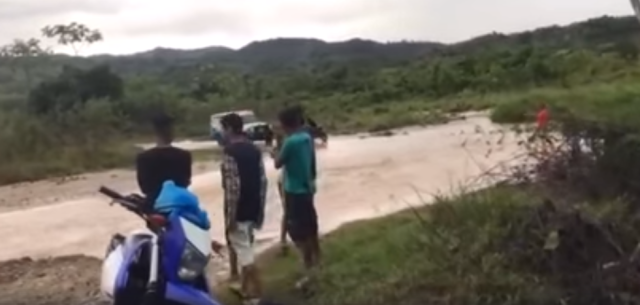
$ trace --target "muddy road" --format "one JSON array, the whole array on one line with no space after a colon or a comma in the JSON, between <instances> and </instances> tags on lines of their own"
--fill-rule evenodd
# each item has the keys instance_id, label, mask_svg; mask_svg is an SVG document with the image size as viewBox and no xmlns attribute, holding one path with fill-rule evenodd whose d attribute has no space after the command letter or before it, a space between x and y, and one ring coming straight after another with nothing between
<instances>
[{"instance_id":1,"label":"muddy road","mask_svg":"<svg viewBox=\"0 0 640 305\"><path fill-rule=\"evenodd\" d=\"M391 137L369 137L353 136L332 138L327 149L318 150L319 168L317 207L322 231L327 232L348 221L382 215L430 200L433 194L455 190L484 171L512 157L517 151L515 136L501 131L481 116L439 126L403 130ZM3 239L0 261L9 261L0 265L0 304L82 304L95 297L97 286L99 258L103 253L107 242L112 233L129 231L140 226L140 221L122 209L109 206L106 199L92 194L102 183L123 192L133 191L136 186L131 173L121 171L87 176L57 185L35 183L27 186L9 187L0 190L19 198L16 192L29 191L24 202L0 213L0 235ZM213 165L202 165L201 172L194 180L192 188L199 196L212 219L212 237L222 241L222 193L219 174ZM275 175L271 159L266 159L270 181L265 228L257 235L262 248L276 242L281 210L275 187ZM28 256L36 259L71 256L37 261L21 259ZM32 289L33 285L40 287L37 293ZM62 187L66 192L55 193Z\"/></svg>"}]
</instances>

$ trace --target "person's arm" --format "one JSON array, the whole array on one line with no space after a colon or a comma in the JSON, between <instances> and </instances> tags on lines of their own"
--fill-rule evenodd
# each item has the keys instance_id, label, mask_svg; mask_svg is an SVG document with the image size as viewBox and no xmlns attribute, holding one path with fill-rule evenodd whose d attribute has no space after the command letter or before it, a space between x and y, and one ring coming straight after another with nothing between
<instances>
[{"instance_id":1,"label":"person's arm","mask_svg":"<svg viewBox=\"0 0 640 305\"><path fill-rule=\"evenodd\" d=\"M224 201L226 209L225 214L226 212L227 228L230 229L235 223L238 202L240 198L240 180L239 171L235 159L231 156L225 153L221 167L222 179L222 183L224 190Z\"/></svg>"},{"instance_id":2,"label":"person's arm","mask_svg":"<svg viewBox=\"0 0 640 305\"><path fill-rule=\"evenodd\" d=\"M264 219L264 211L266 204L268 181L264 165L264 163L261 159L260 164L260 169L259 167L261 179L260 194L260 216L257 223L256 224L259 230L262 226Z\"/></svg>"},{"instance_id":3,"label":"person's arm","mask_svg":"<svg viewBox=\"0 0 640 305\"><path fill-rule=\"evenodd\" d=\"M317 176L317 163L316 159L315 146L312 151L311 162L311 176L313 180L316 180Z\"/></svg>"},{"instance_id":4,"label":"person's arm","mask_svg":"<svg viewBox=\"0 0 640 305\"><path fill-rule=\"evenodd\" d=\"M141 192L147 197L151 192L152 188L150 185L149 177L151 173L149 173L150 168L148 164L148 161L144 153L140 153L136 158L136 173L138 185Z\"/></svg>"},{"instance_id":5,"label":"person's arm","mask_svg":"<svg viewBox=\"0 0 640 305\"><path fill-rule=\"evenodd\" d=\"M308 125L314 129L317 129L318 127L317 123L309 117L307 117L307 121L306 119Z\"/></svg>"},{"instance_id":6,"label":"person's arm","mask_svg":"<svg viewBox=\"0 0 640 305\"><path fill-rule=\"evenodd\" d=\"M289 138L283 140L282 146L276 156L275 161L275 165L276 169L281 169L290 157L292 149L293 149L293 145Z\"/></svg>"},{"instance_id":7,"label":"person's arm","mask_svg":"<svg viewBox=\"0 0 640 305\"><path fill-rule=\"evenodd\" d=\"M262 206L266 203L266 199L267 189L268 180L266 174L263 161L260 162L260 166L261 186L261 191L260 195Z\"/></svg>"}]
</instances>

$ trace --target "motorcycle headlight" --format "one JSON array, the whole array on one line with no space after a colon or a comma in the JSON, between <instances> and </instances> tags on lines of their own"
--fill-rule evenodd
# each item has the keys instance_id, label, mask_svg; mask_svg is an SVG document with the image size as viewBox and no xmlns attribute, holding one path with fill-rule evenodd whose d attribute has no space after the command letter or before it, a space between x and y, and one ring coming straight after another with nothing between
<instances>
[{"instance_id":1,"label":"motorcycle headlight","mask_svg":"<svg viewBox=\"0 0 640 305\"><path fill-rule=\"evenodd\" d=\"M184 250L182 255L178 271L178 277L185 281L193 281L199 276L203 274L209 259L209 257L201 252L194 246L191 243L187 242Z\"/></svg>"}]
</instances>

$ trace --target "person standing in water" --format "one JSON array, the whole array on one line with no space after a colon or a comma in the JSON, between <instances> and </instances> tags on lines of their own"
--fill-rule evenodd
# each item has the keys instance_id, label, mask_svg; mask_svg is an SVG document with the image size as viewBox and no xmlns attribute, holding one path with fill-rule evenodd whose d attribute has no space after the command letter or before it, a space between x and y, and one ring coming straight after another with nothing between
<instances>
[{"instance_id":1,"label":"person standing in water","mask_svg":"<svg viewBox=\"0 0 640 305\"><path fill-rule=\"evenodd\" d=\"M547 128L549 121L549 110L546 104L542 103L541 107L536 116L536 124L537 130L541 131L545 131Z\"/></svg>"},{"instance_id":2,"label":"person standing in water","mask_svg":"<svg viewBox=\"0 0 640 305\"><path fill-rule=\"evenodd\" d=\"M553 145L553 141L550 136L549 129L550 114L548 107L545 103L541 103L540 109L538 111L536 115L536 125L535 130L530 140L530 141L539 140L541 147L541 153L545 155L551 152Z\"/></svg>"}]
</instances>

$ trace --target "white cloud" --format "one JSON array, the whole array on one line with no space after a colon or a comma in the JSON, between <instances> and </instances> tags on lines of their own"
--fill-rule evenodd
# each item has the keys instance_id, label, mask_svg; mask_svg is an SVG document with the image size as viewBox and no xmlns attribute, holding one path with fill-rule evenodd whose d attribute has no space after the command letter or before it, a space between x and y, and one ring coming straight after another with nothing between
<instances>
[{"instance_id":1,"label":"white cloud","mask_svg":"<svg viewBox=\"0 0 640 305\"><path fill-rule=\"evenodd\" d=\"M382 40L398 40L405 39L449 42L458 41L492 31L511 32L559 23L563 24L605 14L614 15L632 14L631 5L625 0L428 0L245 0L226 1L192 0L0 0L0 44L9 43L12 39L37 36L41 27L48 24L77 21L102 30L106 40L83 51L87 53L128 53L150 49L159 46L178 48L191 48L215 45L239 47L253 40L281 37L315 37L327 40L340 40L358 37Z\"/></svg>"}]
</instances>

